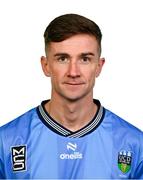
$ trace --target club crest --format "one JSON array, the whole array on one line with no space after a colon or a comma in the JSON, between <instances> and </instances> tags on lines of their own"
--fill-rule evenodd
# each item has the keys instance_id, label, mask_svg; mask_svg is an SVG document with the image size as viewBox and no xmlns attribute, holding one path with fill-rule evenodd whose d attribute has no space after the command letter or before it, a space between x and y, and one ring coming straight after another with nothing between
<instances>
[{"instance_id":1,"label":"club crest","mask_svg":"<svg viewBox=\"0 0 143 180\"><path fill-rule=\"evenodd\" d=\"M118 168L124 173L130 172L129 171L131 167L132 158L132 154L131 151L127 151L123 150L124 151L120 151L118 154Z\"/></svg>"}]
</instances>

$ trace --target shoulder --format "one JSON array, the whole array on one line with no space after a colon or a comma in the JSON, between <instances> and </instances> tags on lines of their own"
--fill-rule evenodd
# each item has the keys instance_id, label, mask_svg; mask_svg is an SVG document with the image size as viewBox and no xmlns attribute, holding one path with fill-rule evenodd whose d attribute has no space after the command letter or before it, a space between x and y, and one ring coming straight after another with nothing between
<instances>
[{"instance_id":1,"label":"shoulder","mask_svg":"<svg viewBox=\"0 0 143 180\"><path fill-rule=\"evenodd\" d=\"M110 124L112 128L112 130L115 136L117 135L117 136L121 138L121 137L124 138L128 138L128 140L132 140L132 142L135 138L136 141L141 140L143 143L143 134L142 130L141 130L125 120L119 116L107 109L105 109L105 117L106 121L105 122Z\"/></svg>"},{"instance_id":2,"label":"shoulder","mask_svg":"<svg viewBox=\"0 0 143 180\"><path fill-rule=\"evenodd\" d=\"M37 118L36 108L34 108L30 110L21 115L13 120L4 125L0 127L0 136L4 135L2 134L8 134L6 135L10 134L8 135L15 134L17 132L22 132L26 130L32 122L33 119Z\"/></svg>"},{"instance_id":3,"label":"shoulder","mask_svg":"<svg viewBox=\"0 0 143 180\"><path fill-rule=\"evenodd\" d=\"M112 137L112 141L114 149L115 149L119 152L121 152L123 150L132 152L134 157L133 157L137 164L135 165L139 168L136 169L136 174L138 174L142 173L143 163L143 132L139 129L128 122L114 113L106 109L105 110L104 122L108 128L110 132L110 136Z\"/></svg>"}]
</instances>

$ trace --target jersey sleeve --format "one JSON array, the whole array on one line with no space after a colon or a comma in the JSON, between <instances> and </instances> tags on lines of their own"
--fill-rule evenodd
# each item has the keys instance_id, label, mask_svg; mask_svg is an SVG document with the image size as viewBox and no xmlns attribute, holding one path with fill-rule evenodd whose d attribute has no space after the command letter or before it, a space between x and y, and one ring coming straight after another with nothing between
<instances>
[{"instance_id":1,"label":"jersey sleeve","mask_svg":"<svg viewBox=\"0 0 143 180\"><path fill-rule=\"evenodd\" d=\"M139 153L140 151L139 158L140 156L139 160L140 158L139 163L139 164L136 170L135 174L135 178L138 179L143 179L143 134L142 132L140 137L139 135L140 141L140 148Z\"/></svg>"},{"instance_id":2,"label":"jersey sleeve","mask_svg":"<svg viewBox=\"0 0 143 180\"><path fill-rule=\"evenodd\" d=\"M3 164L1 160L0 161L0 179L5 179L3 172L4 172Z\"/></svg>"},{"instance_id":3,"label":"jersey sleeve","mask_svg":"<svg viewBox=\"0 0 143 180\"><path fill-rule=\"evenodd\" d=\"M143 179L143 160L142 160L138 167L136 171L136 177L134 178L139 179Z\"/></svg>"},{"instance_id":4,"label":"jersey sleeve","mask_svg":"<svg viewBox=\"0 0 143 180\"><path fill-rule=\"evenodd\" d=\"M0 131L0 179L5 179L4 170L4 162L3 161L4 157L2 156L4 156L3 151L3 145L2 140L1 133ZM1 131L1 128L0 130Z\"/></svg>"}]
</instances>

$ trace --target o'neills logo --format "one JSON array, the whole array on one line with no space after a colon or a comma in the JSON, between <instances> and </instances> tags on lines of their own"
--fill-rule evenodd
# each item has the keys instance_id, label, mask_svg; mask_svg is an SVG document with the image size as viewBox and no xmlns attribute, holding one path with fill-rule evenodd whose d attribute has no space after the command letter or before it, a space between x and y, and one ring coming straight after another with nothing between
<instances>
[{"instance_id":1,"label":"o'neills logo","mask_svg":"<svg viewBox=\"0 0 143 180\"><path fill-rule=\"evenodd\" d=\"M60 155L60 158L63 159L82 159L82 154L78 152L73 152L75 153L69 154L64 153Z\"/></svg>"},{"instance_id":2,"label":"o'neills logo","mask_svg":"<svg viewBox=\"0 0 143 180\"><path fill-rule=\"evenodd\" d=\"M60 154L60 159L63 159L61 160L66 159L72 159L70 160L78 159L82 159L83 157L82 153L76 151L77 147L77 144L74 144L69 142L67 145L67 149L68 151L72 151L72 153L66 153Z\"/></svg>"}]
</instances>

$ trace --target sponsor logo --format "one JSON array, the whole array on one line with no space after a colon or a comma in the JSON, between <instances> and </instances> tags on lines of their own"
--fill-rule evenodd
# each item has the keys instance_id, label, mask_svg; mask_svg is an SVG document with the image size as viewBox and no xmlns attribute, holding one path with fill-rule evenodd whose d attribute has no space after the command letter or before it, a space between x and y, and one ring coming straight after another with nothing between
<instances>
[{"instance_id":1,"label":"sponsor logo","mask_svg":"<svg viewBox=\"0 0 143 180\"><path fill-rule=\"evenodd\" d=\"M77 149L77 144L75 144L77 143L73 144L69 142L67 145L67 149L69 150L70 149L74 151Z\"/></svg>"},{"instance_id":2,"label":"sponsor logo","mask_svg":"<svg viewBox=\"0 0 143 180\"><path fill-rule=\"evenodd\" d=\"M26 152L27 154L26 150L26 146L24 145L19 146L11 147L12 155L12 161L13 167L13 171L22 171L26 170Z\"/></svg>"},{"instance_id":3,"label":"sponsor logo","mask_svg":"<svg viewBox=\"0 0 143 180\"><path fill-rule=\"evenodd\" d=\"M72 159L70 160L78 159L82 159L83 157L82 153L81 153L75 150L77 150L77 145L75 142L74 144L69 142L66 146L68 151L70 152L68 153L64 153L60 154L60 159L64 160L65 159Z\"/></svg>"},{"instance_id":4,"label":"sponsor logo","mask_svg":"<svg viewBox=\"0 0 143 180\"><path fill-rule=\"evenodd\" d=\"M118 167L122 172L123 173L128 173L130 170L131 169L132 155L131 151L127 151L123 150L124 151L120 151L118 154Z\"/></svg>"}]
</instances>

